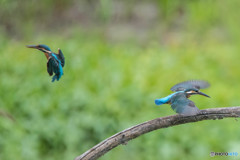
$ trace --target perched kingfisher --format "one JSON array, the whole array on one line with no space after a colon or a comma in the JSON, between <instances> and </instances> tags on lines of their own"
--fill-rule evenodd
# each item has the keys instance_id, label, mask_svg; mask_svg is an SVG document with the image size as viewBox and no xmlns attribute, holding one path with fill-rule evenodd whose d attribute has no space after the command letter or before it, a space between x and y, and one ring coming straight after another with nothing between
<instances>
[{"instance_id":1,"label":"perched kingfisher","mask_svg":"<svg viewBox=\"0 0 240 160\"><path fill-rule=\"evenodd\" d=\"M211 97L206 94L199 91L201 89L207 88L211 85L206 81L200 80L189 80L191 81L186 81L179 83L175 85L171 88L171 91L175 91L175 93L173 93L166 97L158 99L155 100L155 104L158 105L166 104L170 104L172 109L176 112L180 114L187 115L194 115L198 113L199 111L199 109L195 106L194 102L188 99L191 95L195 95L197 94L208 97Z\"/></svg>"},{"instance_id":2,"label":"perched kingfisher","mask_svg":"<svg viewBox=\"0 0 240 160\"><path fill-rule=\"evenodd\" d=\"M58 81L61 77L63 74L63 68L65 64L65 59L63 54L61 50L59 48L58 50L58 54L52 52L50 48L47 45L41 44L37 45L27 45L28 48L34 48L39 50L43 52L45 55L48 61L47 64L47 70L50 76L52 76L54 72L55 74L52 79L52 83L53 82L56 80Z\"/></svg>"}]
</instances>

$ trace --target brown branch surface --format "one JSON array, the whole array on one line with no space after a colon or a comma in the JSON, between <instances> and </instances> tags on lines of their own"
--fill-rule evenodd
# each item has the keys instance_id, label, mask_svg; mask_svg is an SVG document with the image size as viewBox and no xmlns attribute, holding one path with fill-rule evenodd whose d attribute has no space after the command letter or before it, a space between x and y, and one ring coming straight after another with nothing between
<instances>
[{"instance_id":1,"label":"brown branch surface","mask_svg":"<svg viewBox=\"0 0 240 160\"><path fill-rule=\"evenodd\" d=\"M164 117L157 118L137 125L129 128L118 133L112 136L101 142L81 155L75 158L75 160L93 160L97 159L112 149L116 147L121 144L126 144L128 141L133 139L144 134L158 129L165 128L177 125L205 120L213 120L234 117L240 117L240 107L228 107L224 108L217 108L211 109L201 110L199 114L191 116L175 115Z\"/></svg>"}]
</instances>

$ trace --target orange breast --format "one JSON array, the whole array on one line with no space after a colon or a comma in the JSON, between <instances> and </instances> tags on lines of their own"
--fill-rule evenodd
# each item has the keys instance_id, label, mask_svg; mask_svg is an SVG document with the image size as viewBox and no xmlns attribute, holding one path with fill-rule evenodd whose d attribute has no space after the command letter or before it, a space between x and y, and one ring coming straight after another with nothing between
<instances>
[{"instance_id":1,"label":"orange breast","mask_svg":"<svg viewBox=\"0 0 240 160\"><path fill-rule=\"evenodd\" d=\"M48 54L44 52L45 55L48 60L49 56Z\"/></svg>"}]
</instances>

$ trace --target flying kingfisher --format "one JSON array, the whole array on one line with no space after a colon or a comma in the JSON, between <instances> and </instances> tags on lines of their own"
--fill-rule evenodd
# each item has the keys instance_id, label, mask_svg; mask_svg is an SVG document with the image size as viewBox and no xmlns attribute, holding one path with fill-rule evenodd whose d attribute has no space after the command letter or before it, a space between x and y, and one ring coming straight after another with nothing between
<instances>
[{"instance_id":1,"label":"flying kingfisher","mask_svg":"<svg viewBox=\"0 0 240 160\"><path fill-rule=\"evenodd\" d=\"M47 64L47 70L50 76L52 76L54 72L55 74L52 79L52 83L53 82L56 80L58 81L60 79L63 74L63 68L65 64L65 59L63 54L61 50L59 48L58 50L58 54L55 53L51 51L51 50L48 46L43 44L38 44L40 45L27 45L28 48L34 48L39 50L43 52L45 55L48 61Z\"/></svg>"},{"instance_id":2,"label":"flying kingfisher","mask_svg":"<svg viewBox=\"0 0 240 160\"><path fill-rule=\"evenodd\" d=\"M191 81L186 81L179 83L175 85L171 88L171 91L175 91L175 92L166 97L158 99L155 100L155 104L158 105L166 104L170 104L172 109L176 112L180 114L187 115L194 115L198 113L199 111L199 109L195 106L194 102L188 99L191 95L195 95L197 94L208 97L211 97L206 94L199 91L201 89L207 88L211 85L206 81L200 80L189 80Z\"/></svg>"}]
</instances>

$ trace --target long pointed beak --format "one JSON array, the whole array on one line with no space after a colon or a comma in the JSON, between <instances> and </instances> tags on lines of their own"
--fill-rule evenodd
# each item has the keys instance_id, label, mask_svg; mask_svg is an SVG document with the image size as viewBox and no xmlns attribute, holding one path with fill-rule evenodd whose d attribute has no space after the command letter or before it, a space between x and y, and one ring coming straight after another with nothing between
<instances>
[{"instance_id":1,"label":"long pointed beak","mask_svg":"<svg viewBox=\"0 0 240 160\"><path fill-rule=\"evenodd\" d=\"M31 48L33 48L38 49L38 46L36 45L26 45L26 47Z\"/></svg>"},{"instance_id":2,"label":"long pointed beak","mask_svg":"<svg viewBox=\"0 0 240 160\"><path fill-rule=\"evenodd\" d=\"M197 94L207 97L211 98L210 97L209 95L208 97L208 95L204 93L199 91L198 93L197 91Z\"/></svg>"}]
</instances>

